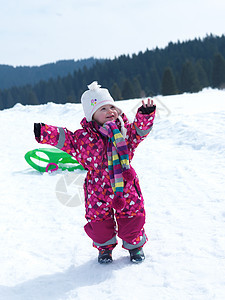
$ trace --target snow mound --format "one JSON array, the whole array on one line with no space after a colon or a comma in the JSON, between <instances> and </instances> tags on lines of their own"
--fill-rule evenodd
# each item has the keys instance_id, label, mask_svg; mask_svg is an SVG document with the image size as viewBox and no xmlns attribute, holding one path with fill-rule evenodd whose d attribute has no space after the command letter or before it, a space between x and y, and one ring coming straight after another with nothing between
<instances>
[{"instance_id":1,"label":"snow mound","mask_svg":"<svg viewBox=\"0 0 225 300\"><path fill-rule=\"evenodd\" d=\"M225 163L225 91L206 89L199 93L164 97L154 97L157 108L157 115L152 133L137 149L132 163L140 178L147 213L146 230L149 240L145 247L146 261L140 265L132 265L129 260L127 251L121 248L121 241L113 253L114 262L109 267L97 264L97 251L92 247L92 243L83 230L85 222L83 205L71 208L64 206L57 200L55 192L56 183L65 173L60 171L50 174L40 174L27 165L23 155L28 151L40 147L33 138L33 122L39 122L66 127L72 131L78 129L83 116L81 104L57 105L53 103L37 106L23 106L19 104L10 109L0 111L1 127L0 135L1 169L0 226L1 230L0 261L1 268L0 279L0 299L15 300L33 299L37 300L52 299L172 299L225 299L225 243L224 234L225 212L225 187L224 183ZM131 120L141 99L117 102Z\"/></svg>"}]
</instances>

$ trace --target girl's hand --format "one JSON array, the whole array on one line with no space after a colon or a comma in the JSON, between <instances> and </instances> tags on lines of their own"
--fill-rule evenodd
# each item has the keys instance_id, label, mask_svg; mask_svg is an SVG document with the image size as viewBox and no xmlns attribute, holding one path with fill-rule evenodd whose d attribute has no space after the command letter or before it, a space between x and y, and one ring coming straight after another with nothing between
<instances>
[{"instance_id":1,"label":"girl's hand","mask_svg":"<svg viewBox=\"0 0 225 300\"><path fill-rule=\"evenodd\" d=\"M36 138L39 138L41 134L41 126L44 126L46 124L42 123L34 123L34 133Z\"/></svg>"},{"instance_id":2,"label":"girl's hand","mask_svg":"<svg viewBox=\"0 0 225 300\"><path fill-rule=\"evenodd\" d=\"M153 100L149 98L148 97L147 103L147 105L143 99L142 101L142 105L139 110L140 113L145 114L149 114L155 111L156 107L154 104Z\"/></svg>"},{"instance_id":3,"label":"girl's hand","mask_svg":"<svg viewBox=\"0 0 225 300\"><path fill-rule=\"evenodd\" d=\"M148 98L147 103L147 107L153 107L154 105L154 103L152 99ZM144 100L142 100L142 104L145 109L146 107L146 105Z\"/></svg>"}]
</instances>

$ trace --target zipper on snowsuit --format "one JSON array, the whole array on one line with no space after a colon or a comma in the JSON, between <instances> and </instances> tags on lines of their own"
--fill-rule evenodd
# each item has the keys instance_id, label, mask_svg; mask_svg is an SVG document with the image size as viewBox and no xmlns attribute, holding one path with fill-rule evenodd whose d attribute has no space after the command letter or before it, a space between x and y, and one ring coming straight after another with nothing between
<instances>
[{"instance_id":1,"label":"zipper on snowsuit","mask_svg":"<svg viewBox=\"0 0 225 300\"><path fill-rule=\"evenodd\" d=\"M136 179L134 179L134 186L137 193L140 198L140 192L137 187L136 183Z\"/></svg>"}]
</instances>

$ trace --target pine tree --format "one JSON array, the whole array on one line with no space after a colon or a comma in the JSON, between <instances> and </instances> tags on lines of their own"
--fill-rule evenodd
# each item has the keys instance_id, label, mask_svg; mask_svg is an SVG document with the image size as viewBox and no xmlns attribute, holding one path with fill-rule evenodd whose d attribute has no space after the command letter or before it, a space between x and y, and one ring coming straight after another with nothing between
<instances>
[{"instance_id":1,"label":"pine tree","mask_svg":"<svg viewBox=\"0 0 225 300\"><path fill-rule=\"evenodd\" d=\"M33 105L39 105L39 102L36 95L33 90L30 89L27 95L29 103L28 101L28 104Z\"/></svg>"},{"instance_id":2,"label":"pine tree","mask_svg":"<svg viewBox=\"0 0 225 300\"><path fill-rule=\"evenodd\" d=\"M0 110L3 110L4 108L2 97L2 94L0 89Z\"/></svg>"},{"instance_id":3,"label":"pine tree","mask_svg":"<svg viewBox=\"0 0 225 300\"><path fill-rule=\"evenodd\" d=\"M201 88L208 87L210 85L208 77L206 72L204 68L203 67L203 63L200 61L199 60L196 64L196 71L199 82L201 86Z\"/></svg>"},{"instance_id":4,"label":"pine tree","mask_svg":"<svg viewBox=\"0 0 225 300\"><path fill-rule=\"evenodd\" d=\"M10 108L12 107L16 104L15 99L14 101L11 91L9 90L11 89L7 90L6 97L6 103L5 108Z\"/></svg>"},{"instance_id":5,"label":"pine tree","mask_svg":"<svg viewBox=\"0 0 225 300\"><path fill-rule=\"evenodd\" d=\"M132 82L133 84L133 90L136 98L140 98L141 96L142 89L139 79L136 77L135 77Z\"/></svg>"},{"instance_id":6,"label":"pine tree","mask_svg":"<svg viewBox=\"0 0 225 300\"><path fill-rule=\"evenodd\" d=\"M219 53L218 53L214 55L213 65L212 80L212 84L214 88L225 88L225 60L221 54Z\"/></svg>"},{"instance_id":7,"label":"pine tree","mask_svg":"<svg viewBox=\"0 0 225 300\"><path fill-rule=\"evenodd\" d=\"M72 89L68 92L67 101L67 102L72 103L76 103L76 99L75 94L73 89Z\"/></svg>"},{"instance_id":8,"label":"pine tree","mask_svg":"<svg viewBox=\"0 0 225 300\"><path fill-rule=\"evenodd\" d=\"M49 99L46 99L45 96L45 92L47 83L42 80L38 83L38 84L34 86L34 91L37 96L38 99L40 104L42 104L47 103Z\"/></svg>"},{"instance_id":9,"label":"pine tree","mask_svg":"<svg viewBox=\"0 0 225 300\"><path fill-rule=\"evenodd\" d=\"M177 89L175 79L172 71L169 67L165 69L162 80L162 86L161 91L163 96L168 95L172 95L177 94Z\"/></svg>"},{"instance_id":10,"label":"pine tree","mask_svg":"<svg viewBox=\"0 0 225 300\"><path fill-rule=\"evenodd\" d=\"M122 98L121 91L117 83L115 81L111 89L111 94L113 98L113 99L117 100L121 100Z\"/></svg>"},{"instance_id":11,"label":"pine tree","mask_svg":"<svg viewBox=\"0 0 225 300\"><path fill-rule=\"evenodd\" d=\"M55 89L56 95L56 99L57 103L64 104L67 102L67 94L65 89L64 86L62 79L59 77L58 76Z\"/></svg>"},{"instance_id":12,"label":"pine tree","mask_svg":"<svg viewBox=\"0 0 225 300\"><path fill-rule=\"evenodd\" d=\"M193 66L192 62L188 61L183 65L181 75L181 86L180 88L181 92L190 92L192 93L197 92L201 89L194 66Z\"/></svg>"},{"instance_id":13,"label":"pine tree","mask_svg":"<svg viewBox=\"0 0 225 300\"><path fill-rule=\"evenodd\" d=\"M50 79L45 85L44 93L46 102L54 102L56 97L56 93L55 82L53 79Z\"/></svg>"},{"instance_id":14,"label":"pine tree","mask_svg":"<svg viewBox=\"0 0 225 300\"><path fill-rule=\"evenodd\" d=\"M135 98L135 94L131 83L130 80L126 79L123 84L122 93L122 98L126 100Z\"/></svg>"},{"instance_id":15,"label":"pine tree","mask_svg":"<svg viewBox=\"0 0 225 300\"><path fill-rule=\"evenodd\" d=\"M156 95L160 93L160 89L161 83L159 74L156 68L157 67L154 67L150 69L149 76L146 76L149 78L148 87L149 90L151 95Z\"/></svg>"}]
</instances>

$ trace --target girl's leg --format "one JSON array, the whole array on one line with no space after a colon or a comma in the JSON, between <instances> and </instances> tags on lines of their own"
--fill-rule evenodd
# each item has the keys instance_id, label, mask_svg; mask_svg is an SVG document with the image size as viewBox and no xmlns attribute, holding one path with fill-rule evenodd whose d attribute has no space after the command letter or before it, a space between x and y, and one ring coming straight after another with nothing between
<instances>
[{"instance_id":1,"label":"girl's leg","mask_svg":"<svg viewBox=\"0 0 225 300\"><path fill-rule=\"evenodd\" d=\"M109 217L111 218L105 220L93 222L88 222L84 227L85 230L87 234L93 241L93 246L99 250L101 250L106 249L111 250L117 245L116 230L116 224L113 217Z\"/></svg>"},{"instance_id":2,"label":"girl's leg","mask_svg":"<svg viewBox=\"0 0 225 300\"><path fill-rule=\"evenodd\" d=\"M130 250L141 247L146 243L147 239L147 237L144 231L145 217L146 216L140 215L135 215L132 217L126 217L124 216L120 218L119 215L117 219L118 229L118 236L122 239L123 243L123 248Z\"/></svg>"}]
</instances>

